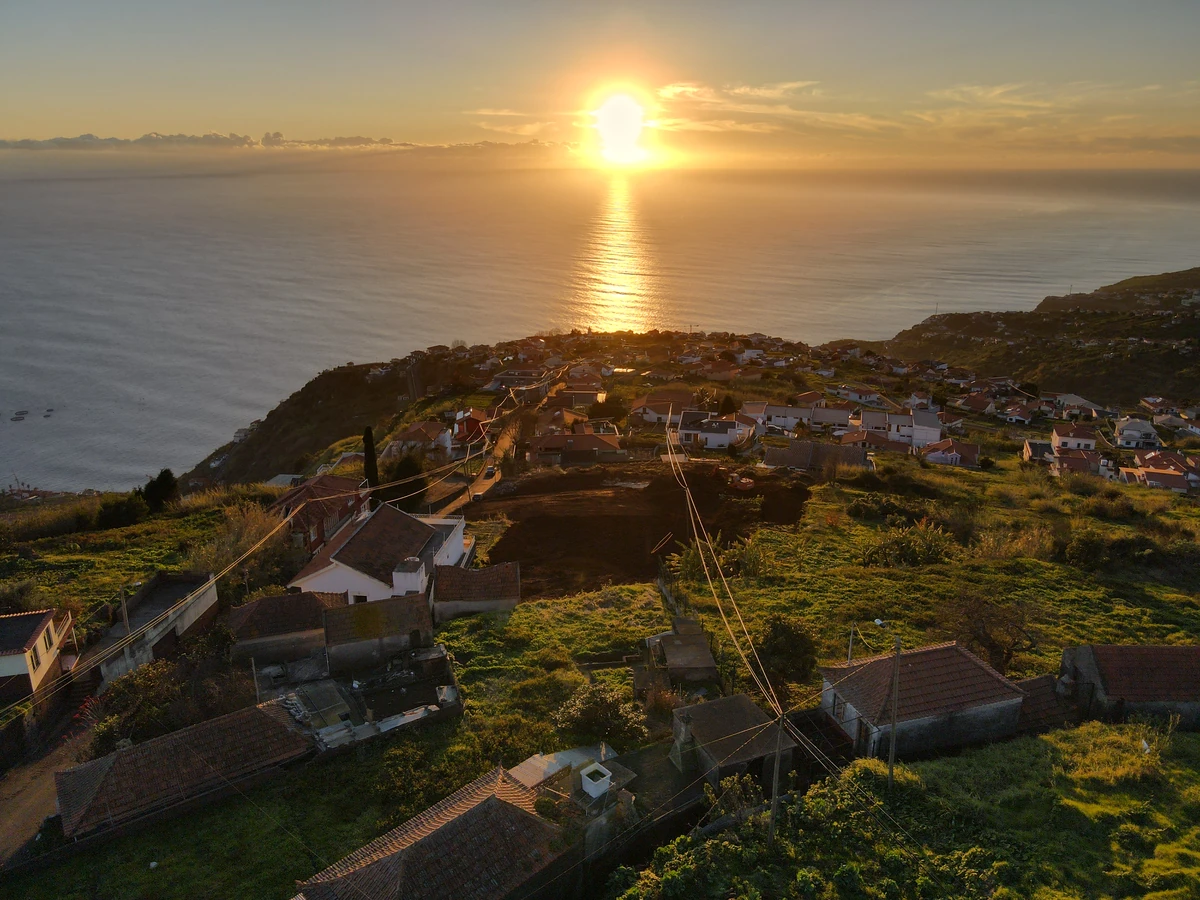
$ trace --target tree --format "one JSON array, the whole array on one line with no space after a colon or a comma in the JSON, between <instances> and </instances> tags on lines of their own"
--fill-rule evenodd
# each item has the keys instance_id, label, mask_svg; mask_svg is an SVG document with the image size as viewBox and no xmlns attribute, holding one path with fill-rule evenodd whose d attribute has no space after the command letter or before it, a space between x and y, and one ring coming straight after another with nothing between
<instances>
[{"instance_id":1,"label":"tree","mask_svg":"<svg viewBox=\"0 0 1200 900\"><path fill-rule=\"evenodd\" d=\"M936 618L950 635L987 660L992 667L1002 674L1006 672L1017 653L1033 651L1038 645L1039 635L1030 622L1031 612L1029 605L1023 601L994 599L977 590L968 590L957 597L942 604Z\"/></svg>"},{"instance_id":2,"label":"tree","mask_svg":"<svg viewBox=\"0 0 1200 900\"><path fill-rule=\"evenodd\" d=\"M171 469L165 467L158 475L149 479L144 487L138 491L145 502L151 514L159 513L171 502L178 498L179 494L178 482Z\"/></svg>"},{"instance_id":3,"label":"tree","mask_svg":"<svg viewBox=\"0 0 1200 900\"><path fill-rule=\"evenodd\" d=\"M599 681L581 685L570 698L553 716L554 725L559 729L590 740L609 740L638 744L647 739L648 733L644 723L644 714L634 703L626 699L624 692L612 685Z\"/></svg>"},{"instance_id":4,"label":"tree","mask_svg":"<svg viewBox=\"0 0 1200 900\"><path fill-rule=\"evenodd\" d=\"M808 681L816 665L816 646L803 622L797 618L772 613L762 624L755 638L755 647L773 687L781 696L787 697L787 683L804 683Z\"/></svg>"},{"instance_id":5,"label":"tree","mask_svg":"<svg viewBox=\"0 0 1200 900\"><path fill-rule=\"evenodd\" d=\"M363 437L364 459L364 474L369 486L373 489L378 487L380 483L376 453L372 426L367 426L364 430ZM379 499L377 495L372 490L372 505L376 505Z\"/></svg>"},{"instance_id":6,"label":"tree","mask_svg":"<svg viewBox=\"0 0 1200 900\"><path fill-rule=\"evenodd\" d=\"M720 415L728 415L737 412L738 406L732 394L725 394L720 403L719 412Z\"/></svg>"},{"instance_id":7,"label":"tree","mask_svg":"<svg viewBox=\"0 0 1200 900\"><path fill-rule=\"evenodd\" d=\"M417 477L423 473L423 463L420 457L409 454L385 462L383 474L385 484L400 481L404 483L382 488L373 493L379 502L389 502L406 511L413 512L420 508L426 487L426 479Z\"/></svg>"}]
</instances>

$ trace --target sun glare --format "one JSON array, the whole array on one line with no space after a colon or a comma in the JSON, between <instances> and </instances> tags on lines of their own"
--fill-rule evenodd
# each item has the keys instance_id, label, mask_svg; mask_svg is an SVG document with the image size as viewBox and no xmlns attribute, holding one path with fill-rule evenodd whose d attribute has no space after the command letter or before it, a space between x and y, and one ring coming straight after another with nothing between
<instances>
[{"instance_id":1,"label":"sun glare","mask_svg":"<svg viewBox=\"0 0 1200 900\"><path fill-rule=\"evenodd\" d=\"M638 143L644 127L642 106L631 96L623 94L608 97L592 114L596 119L595 126L600 138L603 156L608 162L619 165L629 165L643 161L648 154Z\"/></svg>"}]
</instances>

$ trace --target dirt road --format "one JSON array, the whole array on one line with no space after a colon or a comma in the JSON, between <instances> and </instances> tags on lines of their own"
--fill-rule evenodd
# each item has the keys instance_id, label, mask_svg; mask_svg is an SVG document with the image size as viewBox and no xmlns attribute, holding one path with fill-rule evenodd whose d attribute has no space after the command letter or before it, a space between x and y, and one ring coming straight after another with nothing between
<instances>
[{"instance_id":1,"label":"dirt road","mask_svg":"<svg viewBox=\"0 0 1200 900\"><path fill-rule=\"evenodd\" d=\"M36 835L44 819L56 812L55 772L76 765L79 752L90 738L91 730L85 730L64 740L55 748L40 758L10 770L0 780L0 865L4 865L29 841Z\"/></svg>"}]
</instances>

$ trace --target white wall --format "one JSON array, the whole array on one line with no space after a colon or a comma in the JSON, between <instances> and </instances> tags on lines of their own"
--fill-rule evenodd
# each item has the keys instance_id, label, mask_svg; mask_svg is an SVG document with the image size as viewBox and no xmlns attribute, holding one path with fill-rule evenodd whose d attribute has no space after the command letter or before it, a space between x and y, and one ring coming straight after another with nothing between
<instances>
[{"instance_id":1,"label":"white wall","mask_svg":"<svg viewBox=\"0 0 1200 900\"><path fill-rule=\"evenodd\" d=\"M294 580L290 586L297 587L304 591L346 592L352 602L355 595L366 595L369 601L385 599L393 595L394 591L392 584L385 584L334 560L328 568L301 579Z\"/></svg>"}]
</instances>

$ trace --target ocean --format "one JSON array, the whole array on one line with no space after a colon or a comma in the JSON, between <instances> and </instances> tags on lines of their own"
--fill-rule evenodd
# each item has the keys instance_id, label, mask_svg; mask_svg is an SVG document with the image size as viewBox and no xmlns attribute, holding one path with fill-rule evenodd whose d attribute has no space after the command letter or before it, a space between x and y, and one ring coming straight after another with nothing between
<instances>
[{"instance_id":1,"label":"ocean","mask_svg":"<svg viewBox=\"0 0 1200 900\"><path fill-rule=\"evenodd\" d=\"M44 167L26 156L18 167L0 160L0 488L17 481L46 489L129 488L165 466L184 471L326 367L387 359L436 343L497 341L560 328L758 331L813 343L844 337L884 339L936 312L1033 308L1045 295L1088 290L1122 278L1200 265L1200 180L1193 174L828 175L564 171L137 170Z\"/></svg>"}]
</instances>

